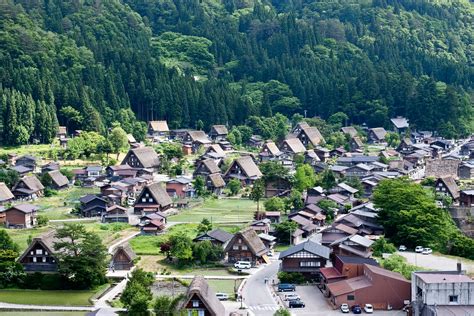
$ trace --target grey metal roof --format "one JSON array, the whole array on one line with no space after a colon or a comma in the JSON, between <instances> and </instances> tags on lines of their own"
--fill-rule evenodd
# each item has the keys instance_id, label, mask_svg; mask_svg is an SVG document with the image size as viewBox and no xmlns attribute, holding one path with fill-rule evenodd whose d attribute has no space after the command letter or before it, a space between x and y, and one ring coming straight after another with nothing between
<instances>
[{"instance_id":1,"label":"grey metal roof","mask_svg":"<svg viewBox=\"0 0 474 316\"><path fill-rule=\"evenodd\" d=\"M318 256L328 259L330 254L331 249L327 247L309 240L307 242L301 243L290 248L280 253L279 259L282 259L286 257L301 251L306 251Z\"/></svg>"},{"instance_id":2,"label":"grey metal roof","mask_svg":"<svg viewBox=\"0 0 474 316\"><path fill-rule=\"evenodd\" d=\"M376 156L356 155L358 156L346 157L341 157L337 159L338 164L339 163L343 162L354 163L360 163L365 162L369 163L374 162L379 160L380 159Z\"/></svg>"},{"instance_id":3,"label":"grey metal roof","mask_svg":"<svg viewBox=\"0 0 474 316\"><path fill-rule=\"evenodd\" d=\"M213 230L208 232L207 234L208 236L217 240L223 243L227 242L229 240L233 237L233 234L232 234L220 229L215 229ZM202 236L206 234L201 235ZM198 238L201 236L197 237Z\"/></svg>"},{"instance_id":4,"label":"grey metal roof","mask_svg":"<svg viewBox=\"0 0 474 316\"><path fill-rule=\"evenodd\" d=\"M392 120L391 121L396 127L397 128L407 128L409 125L408 120L406 118L399 116L395 118L390 119Z\"/></svg>"},{"instance_id":5,"label":"grey metal roof","mask_svg":"<svg viewBox=\"0 0 474 316\"><path fill-rule=\"evenodd\" d=\"M354 235L350 237L350 241L354 242L365 247L369 247L375 242L365 237L358 235Z\"/></svg>"}]
</instances>

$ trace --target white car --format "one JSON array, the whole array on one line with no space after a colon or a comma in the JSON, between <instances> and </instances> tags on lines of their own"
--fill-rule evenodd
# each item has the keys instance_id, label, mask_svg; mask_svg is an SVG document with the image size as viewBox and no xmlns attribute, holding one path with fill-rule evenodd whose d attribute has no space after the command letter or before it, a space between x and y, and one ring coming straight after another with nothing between
<instances>
[{"instance_id":1,"label":"white car","mask_svg":"<svg viewBox=\"0 0 474 316\"><path fill-rule=\"evenodd\" d=\"M427 255L432 253L432 249L430 248L424 248L422 252L422 254Z\"/></svg>"},{"instance_id":2,"label":"white car","mask_svg":"<svg viewBox=\"0 0 474 316\"><path fill-rule=\"evenodd\" d=\"M216 296L219 300L224 301L225 301L229 299L229 295L225 293L216 293Z\"/></svg>"},{"instance_id":3,"label":"white car","mask_svg":"<svg viewBox=\"0 0 474 316\"><path fill-rule=\"evenodd\" d=\"M239 261L234 264L234 266L235 268L240 269L250 269L251 267L251 263L247 261Z\"/></svg>"},{"instance_id":4,"label":"white car","mask_svg":"<svg viewBox=\"0 0 474 316\"><path fill-rule=\"evenodd\" d=\"M341 304L340 308L342 313L348 313L350 312L349 305L345 303Z\"/></svg>"},{"instance_id":5,"label":"white car","mask_svg":"<svg viewBox=\"0 0 474 316\"><path fill-rule=\"evenodd\" d=\"M408 248L404 245L400 245L398 250L401 251L406 251L407 249Z\"/></svg>"},{"instance_id":6,"label":"white car","mask_svg":"<svg viewBox=\"0 0 474 316\"><path fill-rule=\"evenodd\" d=\"M370 304L365 304L364 309L365 312L368 313L373 313L373 306Z\"/></svg>"},{"instance_id":7,"label":"white car","mask_svg":"<svg viewBox=\"0 0 474 316\"><path fill-rule=\"evenodd\" d=\"M422 253L424 249L422 246L416 246L415 251L415 252L420 253Z\"/></svg>"},{"instance_id":8,"label":"white car","mask_svg":"<svg viewBox=\"0 0 474 316\"><path fill-rule=\"evenodd\" d=\"M285 301L295 300L299 300L301 299L299 295L297 294L291 293L293 294L286 294L284 298Z\"/></svg>"}]
</instances>

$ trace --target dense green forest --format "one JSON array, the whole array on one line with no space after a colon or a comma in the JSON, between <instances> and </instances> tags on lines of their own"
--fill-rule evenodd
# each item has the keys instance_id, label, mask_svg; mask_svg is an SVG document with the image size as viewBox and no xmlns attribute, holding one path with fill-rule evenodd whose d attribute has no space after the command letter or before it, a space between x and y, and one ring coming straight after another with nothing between
<instances>
[{"instance_id":1,"label":"dense green forest","mask_svg":"<svg viewBox=\"0 0 474 316\"><path fill-rule=\"evenodd\" d=\"M18 144L32 141L49 142L58 124L67 125L69 129L104 131L117 120L128 133L143 129L143 121L151 119L167 119L171 127L195 127L200 119L206 127L218 123L233 125L244 124L249 116L271 116L278 112L288 117L297 113L326 118L337 112L344 112L352 123L373 126L388 126L390 116L406 115L414 127L423 130L435 130L448 137L460 136L474 131L473 108L474 68L474 5L467 0L150 0L1 0L0 5L0 54L1 104L0 136L3 144Z\"/></svg>"}]
</instances>

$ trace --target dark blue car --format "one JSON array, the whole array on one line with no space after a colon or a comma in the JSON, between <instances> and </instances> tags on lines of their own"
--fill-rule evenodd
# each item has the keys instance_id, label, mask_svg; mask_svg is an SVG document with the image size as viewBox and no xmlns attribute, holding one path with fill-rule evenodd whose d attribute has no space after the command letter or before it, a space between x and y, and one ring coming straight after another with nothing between
<instances>
[{"instance_id":1,"label":"dark blue car","mask_svg":"<svg viewBox=\"0 0 474 316\"><path fill-rule=\"evenodd\" d=\"M360 305L354 305L353 304L352 309L353 314L361 314L362 312L362 307L361 309Z\"/></svg>"},{"instance_id":2,"label":"dark blue car","mask_svg":"<svg viewBox=\"0 0 474 316\"><path fill-rule=\"evenodd\" d=\"M295 291L295 286L292 284L282 283L278 285L278 292L284 292Z\"/></svg>"}]
</instances>

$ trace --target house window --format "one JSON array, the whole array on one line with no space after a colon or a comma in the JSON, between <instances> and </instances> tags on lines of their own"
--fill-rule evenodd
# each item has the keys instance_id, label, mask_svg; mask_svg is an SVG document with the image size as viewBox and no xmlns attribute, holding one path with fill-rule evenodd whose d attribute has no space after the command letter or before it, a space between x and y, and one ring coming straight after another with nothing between
<instances>
[{"instance_id":1,"label":"house window","mask_svg":"<svg viewBox=\"0 0 474 316\"><path fill-rule=\"evenodd\" d=\"M146 198L142 198L142 202L146 202Z\"/></svg>"},{"instance_id":2,"label":"house window","mask_svg":"<svg viewBox=\"0 0 474 316\"><path fill-rule=\"evenodd\" d=\"M233 250L237 250L240 248L236 245L234 245L233 248Z\"/></svg>"},{"instance_id":3,"label":"house window","mask_svg":"<svg viewBox=\"0 0 474 316\"><path fill-rule=\"evenodd\" d=\"M36 263L37 261L37 257L33 257L32 259L34 260L32 261Z\"/></svg>"},{"instance_id":4,"label":"house window","mask_svg":"<svg viewBox=\"0 0 474 316\"><path fill-rule=\"evenodd\" d=\"M46 257L42 257L42 262L45 263L47 258Z\"/></svg>"},{"instance_id":5,"label":"house window","mask_svg":"<svg viewBox=\"0 0 474 316\"><path fill-rule=\"evenodd\" d=\"M450 295L449 298L449 302L450 304L454 304L458 303L458 295Z\"/></svg>"},{"instance_id":6,"label":"house window","mask_svg":"<svg viewBox=\"0 0 474 316\"><path fill-rule=\"evenodd\" d=\"M36 249L36 255L42 255L43 251L42 253L42 249Z\"/></svg>"},{"instance_id":7,"label":"house window","mask_svg":"<svg viewBox=\"0 0 474 316\"><path fill-rule=\"evenodd\" d=\"M195 307L199 307L199 301L195 300L192 301L192 306Z\"/></svg>"},{"instance_id":8,"label":"house window","mask_svg":"<svg viewBox=\"0 0 474 316\"><path fill-rule=\"evenodd\" d=\"M347 299L348 301L352 301L355 300L355 296L353 295L347 295Z\"/></svg>"},{"instance_id":9,"label":"house window","mask_svg":"<svg viewBox=\"0 0 474 316\"><path fill-rule=\"evenodd\" d=\"M242 250L246 250L249 248L245 245L242 245L241 249L242 247Z\"/></svg>"},{"instance_id":10,"label":"house window","mask_svg":"<svg viewBox=\"0 0 474 316\"><path fill-rule=\"evenodd\" d=\"M149 203L152 203L154 201L152 200L154 199L150 198L148 199Z\"/></svg>"},{"instance_id":11,"label":"house window","mask_svg":"<svg viewBox=\"0 0 474 316\"><path fill-rule=\"evenodd\" d=\"M304 262L300 262L300 267L318 267L320 266L320 262L314 261L306 261Z\"/></svg>"}]
</instances>

